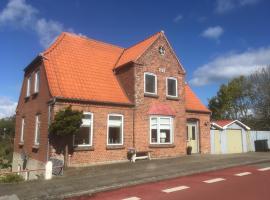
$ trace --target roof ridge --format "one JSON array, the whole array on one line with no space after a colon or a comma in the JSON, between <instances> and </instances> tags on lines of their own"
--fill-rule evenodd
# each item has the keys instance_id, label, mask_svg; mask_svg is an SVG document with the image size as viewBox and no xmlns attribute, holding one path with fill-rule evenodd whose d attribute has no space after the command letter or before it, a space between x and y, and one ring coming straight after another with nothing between
<instances>
[{"instance_id":1,"label":"roof ridge","mask_svg":"<svg viewBox=\"0 0 270 200\"><path fill-rule=\"evenodd\" d=\"M160 32L157 32L142 40L132 45L127 48L124 49L127 50L145 41L158 34L161 34L162 32L163 31L158 31Z\"/></svg>"},{"instance_id":2,"label":"roof ridge","mask_svg":"<svg viewBox=\"0 0 270 200\"><path fill-rule=\"evenodd\" d=\"M101 41L101 40L94 39L89 37L85 35L80 35L73 33L69 32L65 32L65 34L68 34L75 37L79 37L79 38L91 41L96 41L94 42L100 43L114 47L116 47L124 50L126 48L117 45Z\"/></svg>"},{"instance_id":3,"label":"roof ridge","mask_svg":"<svg viewBox=\"0 0 270 200\"><path fill-rule=\"evenodd\" d=\"M122 52L117 61L115 64L114 69L117 68L119 62L126 51L136 46L137 45L138 45L155 36L159 34L164 34L164 31L158 31L160 32L155 32L157 33L153 34L146 38L138 42L127 48L124 48L123 52ZM137 59L131 60L133 61L138 59L149 47L150 46L157 40L155 40L145 48L147 49L135 58ZM126 64L125 62L124 64Z\"/></svg>"},{"instance_id":4,"label":"roof ridge","mask_svg":"<svg viewBox=\"0 0 270 200\"><path fill-rule=\"evenodd\" d=\"M49 53L56 48L59 44L64 38L66 36L66 32L62 32L56 39L43 53L45 55Z\"/></svg>"}]
</instances>

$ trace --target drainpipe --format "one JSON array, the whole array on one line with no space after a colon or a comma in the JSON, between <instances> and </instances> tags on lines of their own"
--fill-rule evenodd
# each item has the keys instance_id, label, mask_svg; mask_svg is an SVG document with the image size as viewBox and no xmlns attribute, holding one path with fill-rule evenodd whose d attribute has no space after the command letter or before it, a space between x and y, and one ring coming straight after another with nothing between
<instances>
[{"instance_id":1,"label":"drainpipe","mask_svg":"<svg viewBox=\"0 0 270 200\"><path fill-rule=\"evenodd\" d=\"M133 108L133 148L135 148L135 115L134 117L135 113L135 108Z\"/></svg>"}]
</instances>

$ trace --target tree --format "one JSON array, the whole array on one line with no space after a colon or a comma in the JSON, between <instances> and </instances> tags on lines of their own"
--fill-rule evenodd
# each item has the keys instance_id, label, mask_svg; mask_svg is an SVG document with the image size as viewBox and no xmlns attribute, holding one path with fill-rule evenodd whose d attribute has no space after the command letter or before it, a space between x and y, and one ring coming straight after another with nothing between
<instances>
[{"instance_id":1,"label":"tree","mask_svg":"<svg viewBox=\"0 0 270 200\"><path fill-rule=\"evenodd\" d=\"M261 129L268 130L270 129L270 85L269 87L270 81L270 65L265 68L263 68L260 70L252 74L248 77L248 81L253 84L250 84L251 92L250 97L253 104L253 109L252 109L255 120L256 120L257 128Z\"/></svg>"},{"instance_id":2,"label":"tree","mask_svg":"<svg viewBox=\"0 0 270 200\"><path fill-rule=\"evenodd\" d=\"M51 139L54 140L51 144L55 144L60 152L64 154L64 162L66 167L67 165L68 153L72 150L73 144L73 136L78 133L81 125L82 124L83 112L74 110L72 110L71 106L57 112L52 123L51 123L49 127L49 131L51 135Z\"/></svg>"},{"instance_id":3,"label":"tree","mask_svg":"<svg viewBox=\"0 0 270 200\"><path fill-rule=\"evenodd\" d=\"M249 118L250 118L250 112L251 102L249 96L250 98L250 86L248 83L246 78L242 76L240 76L240 77L232 79L228 84L225 84L221 85L219 90L216 96L212 97L209 101L209 105L208 106L209 108L212 112L212 118L217 120L218 119L234 119L245 120Z\"/></svg>"}]
</instances>

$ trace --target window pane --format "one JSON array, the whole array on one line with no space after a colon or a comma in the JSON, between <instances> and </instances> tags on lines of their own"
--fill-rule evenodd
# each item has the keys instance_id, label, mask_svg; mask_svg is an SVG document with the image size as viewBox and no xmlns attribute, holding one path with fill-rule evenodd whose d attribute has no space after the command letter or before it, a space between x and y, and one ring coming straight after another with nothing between
<instances>
[{"instance_id":1,"label":"window pane","mask_svg":"<svg viewBox=\"0 0 270 200\"><path fill-rule=\"evenodd\" d=\"M160 118L160 124L170 124L170 118Z\"/></svg>"},{"instance_id":2,"label":"window pane","mask_svg":"<svg viewBox=\"0 0 270 200\"><path fill-rule=\"evenodd\" d=\"M35 75L35 92L38 92L39 90L40 74L38 70Z\"/></svg>"},{"instance_id":3,"label":"window pane","mask_svg":"<svg viewBox=\"0 0 270 200\"><path fill-rule=\"evenodd\" d=\"M91 124L91 118L92 118L91 114L84 114L84 118L82 120L82 126L90 126Z\"/></svg>"},{"instance_id":4,"label":"window pane","mask_svg":"<svg viewBox=\"0 0 270 200\"><path fill-rule=\"evenodd\" d=\"M122 140L121 135L121 127L109 127L109 142L107 143L112 144L120 144Z\"/></svg>"},{"instance_id":5,"label":"window pane","mask_svg":"<svg viewBox=\"0 0 270 200\"><path fill-rule=\"evenodd\" d=\"M170 130L166 129L160 129L160 143L169 143L170 141Z\"/></svg>"},{"instance_id":6,"label":"window pane","mask_svg":"<svg viewBox=\"0 0 270 200\"><path fill-rule=\"evenodd\" d=\"M40 136L40 118L37 114L36 119L36 127L35 140L35 144L39 145L37 144L39 144Z\"/></svg>"},{"instance_id":7,"label":"window pane","mask_svg":"<svg viewBox=\"0 0 270 200\"><path fill-rule=\"evenodd\" d=\"M168 88L167 89L168 95L172 96L176 96L177 92L176 94L176 80L174 79L167 79L167 86Z\"/></svg>"},{"instance_id":8,"label":"window pane","mask_svg":"<svg viewBox=\"0 0 270 200\"><path fill-rule=\"evenodd\" d=\"M90 143L90 136L91 126L87 127L81 127L78 134L75 135L75 139L74 144L77 145L89 145Z\"/></svg>"},{"instance_id":9,"label":"window pane","mask_svg":"<svg viewBox=\"0 0 270 200\"><path fill-rule=\"evenodd\" d=\"M154 93L155 93L155 76L147 74L145 74L145 92Z\"/></svg>"},{"instance_id":10,"label":"window pane","mask_svg":"<svg viewBox=\"0 0 270 200\"><path fill-rule=\"evenodd\" d=\"M196 131L195 126L192 126L192 140L196 140Z\"/></svg>"},{"instance_id":11,"label":"window pane","mask_svg":"<svg viewBox=\"0 0 270 200\"><path fill-rule=\"evenodd\" d=\"M157 118L151 118L151 124L157 124Z\"/></svg>"},{"instance_id":12,"label":"window pane","mask_svg":"<svg viewBox=\"0 0 270 200\"><path fill-rule=\"evenodd\" d=\"M157 137L157 129L151 129L151 142L153 143L157 143L158 142Z\"/></svg>"}]
</instances>

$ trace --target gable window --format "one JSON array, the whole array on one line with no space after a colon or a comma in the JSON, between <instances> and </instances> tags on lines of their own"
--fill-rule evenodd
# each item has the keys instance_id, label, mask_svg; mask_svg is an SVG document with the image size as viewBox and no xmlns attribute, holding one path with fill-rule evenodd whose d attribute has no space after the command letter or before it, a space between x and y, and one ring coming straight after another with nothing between
<instances>
[{"instance_id":1,"label":"gable window","mask_svg":"<svg viewBox=\"0 0 270 200\"><path fill-rule=\"evenodd\" d=\"M26 97L29 97L30 96L31 84L31 77L30 75L27 79L26 93Z\"/></svg>"},{"instance_id":2,"label":"gable window","mask_svg":"<svg viewBox=\"0 0 270 200\"><path fill-rule=\"evenodd\" d=\"M40 115L38 115L40 114L36 115L35 124L35 133L34 144L38 146L40 142Z\"/></svg>"},{"instance_id":3,"label":"gable window","mask_svg":"<svg viewBox=\"0 0 270 200\"><path fill-rule=\"evenodd\" d=\"M24 141L24 134L25 122L25 118L22 118L21 123L21 132L20 139L20 143L23 143Z\"/></svg>"},{"instance_id":4,"label":"gable window","mask_svg":"<svg viewBox=\"0 0 270 200\"><path fill-rule=\"evenodd\" d=\"M145 74L144 72L144 93L148 94L152 94L156 95L157 93L157 76L155 74L146 72Z\"/></svg>"},{"instance_id":5,"label":"gable window","mask_svg":"<svg viewBox=\"0 0 270 200\"><path fill-rule=\"evenodd\" d=\"M110 145L123 145L123 115L115 114L110 114L108 115L107 140L107 144Z\"/></svg>"},{"instance_id":6,"label":"gable window","mask_svg":"<svg viewBox=\"0 0 270 200\"><path fill-rule=\"evenodd\" d=\"M40 71L37 71L35 74L35 83L34 92L37 93L39 92L40 80Z\"/></svg>"},{"instance_id":7,"label":"gable window","mask_svg":"<svg viewBox=\"0 0 270 200\"><path fill-rule=\"evenodd\" d=\"M82 124L79 131L80 132L75 135L74 136L74 146L90 146L92 145L93 131L93 114L89 112L84 112L83 115Z\"/></svg>"},{"instance_id":8,"label":"gable window","mask_svg":"<svg viewBox=\"0 0 270 200\"><path fill-rule=\"evenodd\" d=\"M154 117L150 117L150 144L171 144L173 139L173 118L171 117L159 116L152 116Z\"/></svg>"},{"instance_id":9,"label":"gable window","mask_svg":"<svg viewBox=\"0 0 270 200\"><path fill-rule=\"evenodd\" d=\"M178 97L177 81L177 79L172 77L169 77L168 76L166 85L167 89L167 93L166 95L170 97Z\"/></svg>"}]
</instances>

